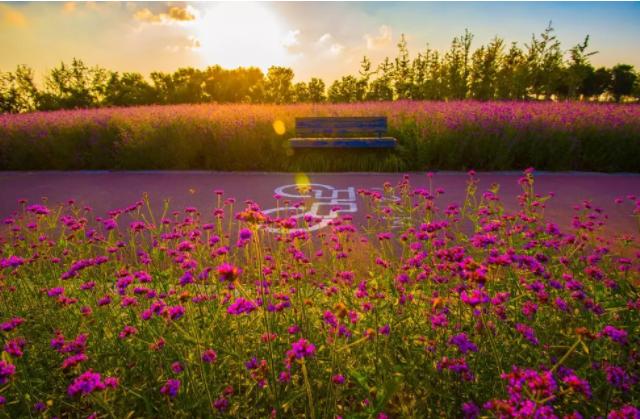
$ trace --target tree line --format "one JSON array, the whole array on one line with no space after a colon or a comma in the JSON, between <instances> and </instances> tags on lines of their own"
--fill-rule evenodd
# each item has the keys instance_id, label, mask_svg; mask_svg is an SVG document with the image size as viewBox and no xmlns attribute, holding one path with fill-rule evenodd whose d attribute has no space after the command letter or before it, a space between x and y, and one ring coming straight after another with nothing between
<instances>
[{"instance_id":1,"label":"tree line","mask_svg":"<svg viewBox=\"0 0 640 419\"><path fill-rule=\"evenodd\" d=\"M595 69L589 58L598 52L589 50L589 35L580 43L565 51L550 24L541 34L535 35L522 47L515 42L508 44L497 36L487 44L472 49L473 35L468 31L454 38L449 49L444 53L428 47L411 58L404 35L399 39L397 57L386 58L376 66L365 56L356 75L344 75L327 87L321 78L312 78L307 82L294 82L294 72L290 68L275 66L269 68L266 74L256 67L229 69L216 65L203 69L181 68L172 73L152 72L147 79L138 72L117 72L96 66L90 67L75 57L69 64L63 62L48 72L40 86L36 85L34 70L25 65L18 65L15 72L0 72L0 112L20 113L29 111L159 104L203 103L283 103L384 101L409 99L418 100L557 100L616 101L640 99L640 76L630 64L618 64L610 68L602 67Z\"/></svg>"}]
</instances>

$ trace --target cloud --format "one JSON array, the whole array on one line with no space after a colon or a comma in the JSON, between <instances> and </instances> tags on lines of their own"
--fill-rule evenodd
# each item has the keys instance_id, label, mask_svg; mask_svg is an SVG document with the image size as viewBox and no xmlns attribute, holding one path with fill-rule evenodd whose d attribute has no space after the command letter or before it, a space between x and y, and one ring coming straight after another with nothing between
<instances>
[{"instance_id":1,"label":"cloud","mask_svg":"<svg viewBox=\"0 0 640 419\"><path fill-rule=\"evenodd\" d=\"M336 42L334 37L329 33L325 33L317 39L315 43L315 47L328 53L332 55L338 55L342 53L345 47L342 43Z\"/></svg>"},{"instance_id":2,"label":"cloud","mask_svg":"<svg viewBox=\"0 0 640 419\"><path fill-rule=\"evenodd\" d=\"M392 40L392 32L390 27L386 25L379 26L379 36L372 36L368 34L364 35L368 49L376 49L385 47L391 44Z\"/></svg>"},{"instance_id":3,"label":"cloud","mask_svg":"<svg viewBox=\"0 0 640 419\"><path fill-rule=\"evenodd\" d=\"M321 46L325 45L333 39L332 35L329 33L325 33L316 41L316 45Z\"/></svg>"},{"instance_id":4,"label":"cloud","mask_svg":"<svg viewBox=\"0 0 640 419\"><path fill-rule=\"evenodd\" d=\"M139 9L133 14L134 19L143 22L165 24L175 22L191 21L196 19L196 14L194 9L187 5L188 6L171 6L166 10L168 11L155 14L148 8Z\"/></svg>"},{"instance_id":5,"label":"cloud","mask_svg":"<svg viewBox=\"0 0 640 419\"><path fill-rule=\"evenodd\" d=\"M344 45L337 43L335 43L331 45L329 49L329 52L334 55L339 55L344 49Z\"/></svg>"},{"instance_id":6,"label":"cloud","mask_svg":"<svg viewBox=\"0 0 640 419\"><path fill-rule=\"evenodd\" d=\"M27 20L25 16L20 12L9 6L4 4L0 4L0 14L2 17L2 22L10 26L23 27L27 26Z\"/></svg>"},{"instance_id":7,"label":"cloud","mask_svg":"<svg viewBox=\"0 0 640 419\"><path fill-rule=\"evenodd\" d=\"M189 36L185 38L181 38L176 44L169 45L164 48L170 52L177 52L185 50L191 50L189 51L200 49L201 45L200 41L194 36Z\"/></svg>"},{"instance_id":8,"label":"cloud","mask_svg":"<svg viewBox=\"0 0 640 419\"><path fill-rule=\"evenodd\" d=\"M295 29L297 30L289 30L285 37L283 41L283 46L287 47L288 48L294 47L300 45L299 35L301 34L300 30Z\"/></svg>"}]
</instances>

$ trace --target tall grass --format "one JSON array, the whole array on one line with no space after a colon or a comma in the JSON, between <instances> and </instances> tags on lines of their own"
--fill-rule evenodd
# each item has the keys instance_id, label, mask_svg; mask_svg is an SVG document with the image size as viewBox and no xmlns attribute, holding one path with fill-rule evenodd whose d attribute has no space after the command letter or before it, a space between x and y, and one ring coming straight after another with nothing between
<instances>
[{"instance_id":1,"label":"tall grass","mask_svg":"<svg viewBox=\"0 0 640 419\"><path fill-rule=\"evenodd\" d=\"M531 166L548 170L579 170L640 172L640 105L572 103L466 102L384 102L330 105L187 105L64 111L0 116L0 170L48 169L131 169L177 169L303 171L391 171L451 169L513 170ZM399 140L398 149L373 151L351 150L291 150L286 140L295 135L295 118L302 116L343 116L348 115L388 116L390 134ZM272 129L275 120L284 121L286 132L280 136Z\"/></svg>"}]
</instances>

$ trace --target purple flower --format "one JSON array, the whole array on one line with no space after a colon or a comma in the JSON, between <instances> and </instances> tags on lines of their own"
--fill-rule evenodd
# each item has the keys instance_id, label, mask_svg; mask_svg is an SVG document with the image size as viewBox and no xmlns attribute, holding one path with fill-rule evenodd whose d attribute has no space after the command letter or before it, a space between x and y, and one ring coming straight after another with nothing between
<instances>
[{"instance_id":1,"label":"purple flower","mask_svg":"<svg viewBox=\"0 0 640 419\"><path fill-rule=\"evenodd\" d=\"M8 382L9 378L15 374L16 370L16 369L15 365L9 363L3 360L0 360L0 385L2 385Z\"/></svg>"},{"instance_id":2,"label":"purple flower","mask_svg":"<svg viewBox=\"0 0 640 419\"><path fill-rule=\"evenodd\" d=\"M458 347L459 350L464 354L470 351L473 352L477 352L478 350L477 346L467 338L467 336L464 332L454 336L449 339L449 343Z\"/></svg>"},{"instance_id":3,"label":"purple flower","mask_svg":"<svg viewBox=\"0 0 640 419\"><path fill-rule=\"evenodd\" d=\"M160 391L161 393L170 397L171 398L175 398L177 395L181 384L180 380L174 379L170 379L161 387Z\"/></svg>"},{"instance_id":4,"label":"purple flower","mask_svg":"<svg viewBox=\"0 0 640 419\"><path fill-rule=\"evenodd\" d=\"M225 397L221 397L217 399L216 399L213 403L214 408L221 412L225 411L228 407L229 403L227 399Z\"/></svg>"},{"instance_id":5,"label":"purple flower","mask_svg":"<svg viewBox=\"0 0 640 419\"><path fill-rule=\"evenodd\" d=\"M47 295L50 297L62 295L65 291L66 290L62 287L54 287L56 288L52 288L47 291Z\"/></svg>"},{"instance_id":6,"label":"purple flower","mask_svg":"<svg viewBox=\"0 0 640 419\"><path fill-rule=\"evenodd\" d=\"M577 392L582 394L585 398L590 399L592 394L590 385L588 381L579 377L573 373L570 373L563 378L562 377L562 382L563 382L571 387L571 389Z\"/></svg>"},{"instance_id":7,"label":"purple flower","mask_svg":"<svg viewBox=\"0 0 640 419\"><path fill-rule=\"evenodd\" d=\"M291 355L295 356L296 359L299 359L311 357L315 354L316 349L314 345L305 339L301 338L296 342L293 343L291 349L288 353Z\"/></svg>"},{"instance_id":8,"label":"purple flower","mask_svg":"<svg viewBox=\"0 0 640 419\"><path fill-rule=\"evenodd\" d=\"M185 308L182 306L172 306L167 308L167 311L169 316L171 320L176 320L184 316L185 312Z\"/></svg>"},{"instance_id":9,"label":"purple flower","mask_svg":"<svg viewBox=\"0 0 640 419\"><path fill-rule=\"evenodd\" d=\"M74 355L68 357L64 360L62 365L62 369L66 369L70 367L74 366L80 363L88 360L88 356L83 353L78 354Z\"/></svg>"},{"instance_id":10,"label":"purple flower","mask_svg":"<svg viewBox=\"0 0 640 419\"><path fill-rule=\"evenodd\" d=\"M206 349L202 354L201 358L205 363L209 364L215 362L217 358L217 353L212 349Z\"/></svg>"},{"instance_id":11,"label":"purple flower","mask_svg":"<svg viewBox=\"0 0 640 419\"><path fill-rule=\"evenodd\" d=\"M177 361L171 364L171 370L176 374L181 373L184 369L183 365L178 361Z\"/></svg>"},{"instance_id":12,"label":"purple flower","mask_svg":"<svg viewBox=\"0 0 640 419\"><path fill-rule=\"evenodd\" d=\"M345 377L341 374L337 374L333 376L332 377L332 382L339 385L344 384L345 380Z\"/></svg>"},{"instance_id":13,"label":"purple flower","mask_svg":"<svg viewBox=\"0 0 640 419\"><path fill-rule=\"evenodd\" d=\"M609 337L613 341L618 343L624 346L627 342L628 333L621 329L617 329L611 325L607 325L602 329L601 335Z\"/></svg>"},{"instance_id":14,"label":"purple flower","mask_svg":"<svg viewBox=\"0 0 640 419\"><path fill-rule=\"evenodd\" d=\"M184 287L185 286L194 282L194 280L193 273L190 271L186 271L182 276L179 281L179 284Z\"/></svg>"},{"instance_id":15,"label":"purple flower","mask_svg":"<svg viewBox=\"0 0 640 419\"><path fill-rule=\"evenodd\" d=\"M50 211L46 206L40 205L31 205L26 208L27 211L37 215L46 215L50 213Z\"/></svg>"},{"instance_id":16,"label":"purple flower","mask_svg":"<svg viewBox=\"0 0 640 419\"><path fill-rule=\"evenodd\" d=\"M477 418L480 413L480 409L475 403L471 402L465 402L467 403L463 403L462 408L463 417L466 419L473 419Z\"/></svg>"},{"instance_id":17,"label":"purple flower","mask_svg":"<svg viewBox=\"0 0 640 419\"><path fill-rule=\"evenodd\" d=\"M469 293L463 290L460 296L462 301L467 304L473 307L477 305L489 302L489 296L483 290L479 289L474 289Z\"/></svg>"},{"instance_id":18,"label":"purple flower","mask_svg":"<svg viewBox=\"0 0 640 419\"><path fill-rule=\"evenodd\" d=\"M6 342L4 349L8 354L14 357L18 358L22 357L23 353L24 346L27 344L24 338L16 338Z\"/></svg>"},{"instance_id":19,"label":"purple flower","mask_svg":"<svg viewBox=\"0 0 640 419\"><path fill-rule=\"evenodd\" d=\"M33 409L34 411L39 412L46 410L46 405L44 402L40 401L39 401L35 403L34 402Z\"/></svg>"},{"instance_id":20,"label":"purple flower","mask_svg":"<svg viewBox=\"0 0 640 419\"><path fill-rule=\"evenodd\" d=\"M93 391L97 391L104 390L107 386L102 382L100 373L95 373L91 370L85 372L75 379L72 384L68 388L68 394L73 397L79 394L83 395L92 393Z\"/></svg>"},{"instance_id":21,"label":"purple flower","mask_svg":"<svg viewBox=\"0 0 640 419\"><path fill-rule=\"evenodd\" d=\"M239 232L239 236L240 240L244 240L242 241L249 240L252 236L252 231L246 228L242 228Z\"/></svg>"},{"instance_id":22,"label":"purple flower","mask_svg":"<svg viewBox=\"0 0 640 419\"><path fill-rule=\"evenodd\" d=\"M234 303L229 306L227 310L228 313L234 315L239 315L244 313L248 314L256 309L256 304L251 301L247 300L243 298L237 298Z\"/></svg>"},{"instance_id":23,"label":"purple flower","mask_svg":"<svg viewBox=\"0 0 640 419\"><path fill-rule=\"evenodd\" d=\"M535 333L534 329L524 324L518 323L516 325L516 330L526 339L531 343L534 345L539 345L539 341L536 336Z\"/></svg>"},{"instance_id":24,"label":"purple flower","mask_svg":"<svg viewBox=\"0 0 640 419\"><path fill-rule=\"evenodd\" d=\"M24 264L24 259L20 257L12 255L9 258L0 260L0 268L5 268L10 267L15 268L23 264Z\"/></svg>"},{"instance_id":25,"label":"purple flower","mask_svg":"<svg viewBox=\"0 0 640 419\"><path fill-rule=\"evenodd\" d=\"M241 269L235 266L228 263L223 263L216 268L220 281L225 282L233 282L242 273Z\"/></svg>"},{"instance_id":26,"label":"purple flower","mask_svg":"<svg viewBox=\"0 0 640 419\"><path fill-rule=\"evenodd\" d=\"M640 418L640 410L634 406L630 405L625 405L617 410L613 410L608 414L607 419L635 419Z\"/></svg>"}]
</instances>

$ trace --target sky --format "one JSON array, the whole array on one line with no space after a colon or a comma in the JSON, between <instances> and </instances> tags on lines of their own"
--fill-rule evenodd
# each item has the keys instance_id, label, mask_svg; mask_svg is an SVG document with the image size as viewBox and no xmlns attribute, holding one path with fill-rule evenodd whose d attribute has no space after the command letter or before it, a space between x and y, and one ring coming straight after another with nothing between
<instances>
[{"instance_id":1,"label":"sky","mask_svg":"<svg viewBox=\"0 0 640 419\"><path fill-rule=\"evenodd\" d=\"M610 66L623 61L640 69L640 2L256 2L77 2L0 2L0 71L13 71L18 64L26 64L36 71L37 78L62 61L68 62L75 56L89 65L97 65L117 71L136 71L147 75L152 71L170 71L189 66L201 68L217 64L227 68L242 66L258 66L264 71L271 65L289 66L294 70L297 81L319 76L329 82L343 75L356 74L363 56L368 56L375 66L386 56L395 57L401 33L406 36L412 56L428 47L442 51L449 48L452 38L469 29L474 35L472 48L487 44L495 35L524 47L533 34L539 34L551 21L564 50L568 50L589 35L591 50L599 52L590 59L595 66Z\"/></svg>"}]
</instances>

